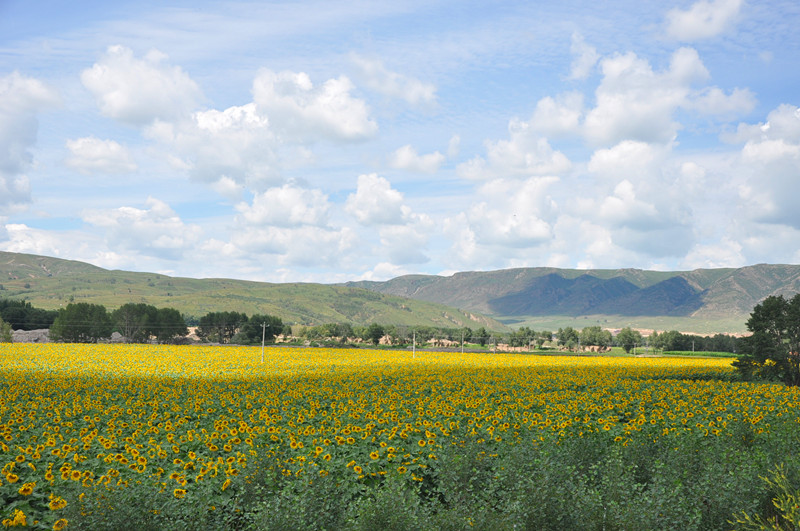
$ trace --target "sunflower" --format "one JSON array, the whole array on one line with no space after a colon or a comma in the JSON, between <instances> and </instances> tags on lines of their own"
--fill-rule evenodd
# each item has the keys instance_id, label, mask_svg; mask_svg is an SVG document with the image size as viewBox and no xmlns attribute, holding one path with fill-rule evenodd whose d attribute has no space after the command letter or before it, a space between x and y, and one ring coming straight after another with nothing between
<instances>
[{"instance_id":1,"label":"sunflower","mask_svg":"<svg viewBox=\"0 0 800 531\"><path fill-rule=\"evenodd\" d=\"M187 492L185 489L177 488L173 490L173 494L175 498L180 499L184 498Z\"/></svg>"},{"instance_id":2,"label":"sunflower","mask_svg":"<svg viewBox=\"0 0 800 531\"><path fill-rule=\"evenodd\" d=\"M35 486L35 482L30 482L28 483L24 483L20 489L18 490L19 494L23 495L24 496L28 496L32 494Z\"/></svg>"},{"instance_id":3,"label":"sunflower","mask_svg":"<svg viewBox=\"0 0 800 531\"><path fill-rule=\"evenodd\" d=\"M54 531L58 531L62 530L66 528L68 524L68 520L63 518L57 520L54 524L52 528Z\"/></svg>"},{"instance_id":4,"label":"sunflower","mask_svg":"<svg viewBox=\"0 0 800 531\"><path fill-rule=\"evenodd\" d=\"M53 511L63 509L67 504L66 500L60 497L51 494L50 496L49 509Z\"/></svg>"}]
</instances>

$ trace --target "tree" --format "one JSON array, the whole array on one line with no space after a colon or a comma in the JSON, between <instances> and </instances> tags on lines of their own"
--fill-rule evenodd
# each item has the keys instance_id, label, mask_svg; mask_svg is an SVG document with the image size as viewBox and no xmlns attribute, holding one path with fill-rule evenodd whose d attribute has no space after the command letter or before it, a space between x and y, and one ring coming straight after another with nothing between
<instances>
[{"instance_id":1,"label":"tree","mask_svg":"<svg viewBox=\"0 0 800 531\"><path fill-rule=\"evenodd\" d=\"M475 332L472 338L477 340L481 347L485 346L488 338L488 333L485 327L479 327Z\"/></svg>"},{"instance_id":2,"label":"tree","mask_svg":"<svg viewBox=\"0 0 800 531\"><path fill-rule=\"evenodd\" d=\"M542 331L537 333L536 340L537 346L540 350L542 348L544 343L552 341L553 335L551 331Z\"/></svg>"},{"instance_id":3,"label":"tree","mask_svg":"<svg viewBox=\"0 0 800 531\"><path fill-rule=\"evenodd\" d=\"M574 348L578 343L580 339L577 331L572 327L567 327L565 328L559 328L557 333L558 345L565 346L570 349Z\"/></svg>"},{"instance_id":4,"label":"tree","mask_svg":"<svg viewBox=\"0 0 800 531\"><path fill-rule=\"evenodd\" d=\"M590 345L602 347L604 348L612 344L612 336L609 330L604 330L599 326L590 326L581 330L580 337L580 343L583 345Z\"/></svg>"},{"instance_id":5,"label":"tree","mask_svg":"<svg viewBox=\"0 0 800 531\"><path fill-rule=\"evenodd\" d=\"M161 308L156 311L155 326L155 334L159 343L174 343L180 338L185 337L188 333L188 328L184 319L180 312L176 309L172 308Z\"/></svg>"},{"instance_id":6,"label":"tree","mask_svg":"<svg viewBox=\"0 0 800 531\"><path fill-rule=\"evenodd\" d=\"M265 342L272 342L277 335L283 333L284 325L280 318L274 316L257 314L250 317L242 326L232 341L239 344L256 345L262 343L262 333ZM329 327L323 325L322 327L312 327L309 331L319 328L324 334Z\"/></svg>"},{"instance_id":7,"label":"tree","mask_svg":"<svg viewBox=\"0 0 800 531\"><path fill-rule=\"evenodd\" d=\"M12 333L12 328L10 324L5 322L1 317L0 320L0 343L11 343L13 338Z\"/></svg>"},{"instance_id":8,"label":"tree","mask_svg":"<svg viewBox=\"0 0 800 531\"><path fill-rule=\"evenodd\" d=\"M151 335L158 335L157 323L159 319L158 310L155 306L149 305L142 303L127 303L122 306L111 313L112 320L116 329L128 342L143 343L149 340Z\"/></svg>"},{"instance_id":9,"label":"tree","mask_svg":"<svg viewBox=\"0 0 800 531\"><path fill-rule=\"evenodd\" d=\"M363 339L372 341L373 345L378 345L381 339L384 335L384 327L376 323L371 323L366 329Z\"/></svg>"},{"instance_id":10,"label":"tree","mask_svg":"<svg viewBox=\"0 0 800 531\"><path fill-rule=\"evenodd\" d=\"M200 318L197 334L201 339L222 343L228 343L233 337L241 326L245 324L248 320L247 314L242 313L224 311L226 312L211 312Z\"/></svg>"},{"instance_id":11,"label":"tree","mask_svg":"<svg viewBox=\"0 0 800 531\"><path fill-rule=\"evenodd\" d=\"M105 307L106 306L87 303L69 303L67 307L60 310L50 330L50 337L57 341L72 342L93 343L103 338L108 338L112 331L112 320Z\"/></svg>"},{"instance_id":12,"label":"tree","mask_svg":"<svg viewBox=\"0 0 800 531\"><path fill-rule=\"evenodd\" d=\"M624 349L626 353L630 353L631 349L642 343L642 337L640 331L633 330L629 327L624 328L617 334L616 339L617 343Z\"/></svg>"},{"instance_id":13,"label":"tree","mask_svg":"<svg viewBox=\"0 0 800 531\"><path fill-rule=\"evenodd\" d=\"M12 329L19 330L29 330L50 328L56 317L58 312L54 310L46 310L34 307L27 301L7 299L0 299L0 319L11 325Z\"/></svg>"},{"instance_id":14,"label":"tree","mask_svg":"<svg viewBox=\"0 0 800 531\"><path fill-rule=\"evenodd\" d=\"M757 371L764 376L778 379L791 386L800 385L800 294L796 294L790 301L781 296L770 296L756 306L746 324L752 335L744 341L742 358L733 363L746 377Z\"/></svg>"}]
</instances>

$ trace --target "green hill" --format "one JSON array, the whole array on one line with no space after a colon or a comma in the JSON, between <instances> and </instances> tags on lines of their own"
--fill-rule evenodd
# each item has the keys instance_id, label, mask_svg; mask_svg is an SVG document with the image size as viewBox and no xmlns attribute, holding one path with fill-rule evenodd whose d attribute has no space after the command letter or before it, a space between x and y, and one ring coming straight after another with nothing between
<instances>
[{"instance_id":1,"label":"green hill","mask_svg":"<svg viewBox=\"0 0 800 531\"><path fill-rule=\"evenodd\" d=\"M791 295L800 292L800 266L761 264L748 267L669 272L632 269L581 270L549 268L522 268L482 272L460 272L451 276L409 275L382 282L361 281L337 285L302 283L275 284L227 279L190 279L156 274L106 270L86 263L25 254L0 252L0 298L20 298L46 309L55 309L72 301L102 303L111 310L127 302L143 302L161 307L174 307L186 315L198 317L212 311L232 310L275 315L290 323L317 324L330 322L371 323L452 327L467 326L496 330L525 325L541 330L569 326L578 328L598 324L610 328L628 327L701 333L733 333L746 331L745 322L755 305L769 295Z\"/></svg>"},{"instance_id":2,"label":"green hill","mask_svg":"<svg viewBox=\"0 0 800 531\"><path fill-rule=\"evenodd\" d=\"M383 282L351 282L348 286L361 287L382 293L437 302L484 314L514 326L528 325L538 329L572 326L577 328L597 324L612 328L627 326L662 330L671 329L697 333L744 332L746 320L755 305L769 295L792 295L800 291L800 266L760 264L736 269L700 269L692 271L665 272L630 269L606 270L579 270L548 268L524 268L482 272L465 272L446 277L426 275L410 275Z\"/></svg>"},{"instance_id":3,"label":"green hill","mask_svg":"<svg viewBox=\"0 0 800 531\"><path fill-rule=\"evenodd\" d=\"M335 322L365 325L370 323L448 327L483 327L498 331L506 329L505 325L474 312L467 312L429 301L409 299L353 287L303 283L276 284L226 279L197 279L174 277L158 274L107 270L81 262L18 253L0 252L0 298L22 299L44 309L56 309L72 302L87 302L105 305L110 311L128 302L141 302L161 307L172 307L189 316L199 317L211 311L240 311L248 314L263 313L280 317L284 322L311 325Z\"/></svg>"}]
</instances>

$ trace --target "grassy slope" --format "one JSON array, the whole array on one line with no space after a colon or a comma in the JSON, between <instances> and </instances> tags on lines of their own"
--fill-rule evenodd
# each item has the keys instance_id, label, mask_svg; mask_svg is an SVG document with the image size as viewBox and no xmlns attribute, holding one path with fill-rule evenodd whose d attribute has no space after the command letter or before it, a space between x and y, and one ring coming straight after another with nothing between
<instances>
[{"instance_id":1,"label":"grassy slope","mask_svg":"<svg viewBox=\"0 0 800 531\"><path fill-rule=\"evenodd\" d=\"M12 253L0 253L0 282L3 286L0 297L26 300L38 307L54 310L71 302L87 302L101 304L112 310L128 302L142 302L160 307L173 307L187 315L199 317L210 311L240 311L248 314L264 313L281 317L286 323L319 324L330 322L371 323L452 327L468 326L472 328L483 326L495 330L504 330L505 326L494 320L431 302L401 298L360 289L316 284L274 284L226 279L196 279L173 277L157 274L106 270L78 262L70 262Z\"/></svg>"}]
</instances>

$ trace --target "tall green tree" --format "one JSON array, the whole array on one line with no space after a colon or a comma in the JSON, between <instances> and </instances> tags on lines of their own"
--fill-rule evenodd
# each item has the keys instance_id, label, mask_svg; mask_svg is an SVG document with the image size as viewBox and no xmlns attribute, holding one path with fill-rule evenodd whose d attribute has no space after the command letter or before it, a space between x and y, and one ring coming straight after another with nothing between
<instances>
[{"instance_id":1,"label":"tall green tree","mask_svg":"<svg viewBox=\"0 0 800 531\"><path fill-rule=\"evenodd\" d=\"M619 331L616 337L616 343L620 346L628 353L637 345L641 345L642 341L642 337L640 332L627 327Z\"/></svg>"},{"instance_id":2,"label":"tall green tree","mask_svg":"<svg viewBox=\"0 0 800 531\"><path fill-rule=\"evenodd\" d=\"M222 312L211 312L200 318L197 334L201 339L221 343L229 343L239 329L242 326L249 320L246 314L233 311L224 311Z\"/></svg>"},{"instance_id":3,"label":"tall green tree","mask_svg":"<svg viewBox=\"0 0 800 531\"><path fill-rule=\"evenodd\" d=\"M0 343L8 343L12 342L12 328L10 324L5 322L1 317L0 319Z\"/></svg>"},{"instance_id":4,"label":"tall green tree","mask_svg":"<svg viewBox=\"0 0 800 531\"><path fill-rule=\"evenodd\" d=\"M90 303L69 303L67 307L60 310L50 330L50 338L57 341L72 342L93 343L101 339L108 338L111 334L113 325L111 317L104 306Z\"/></svg>"},{"instance_id":5,"label":"tall green tree","mask_svg":"<svg viewBox=\"0 0 800 531\"><path fill-rule=\"evenodd\" d=\"M607 347L611 345L613 339L610 331L604 330L599 326L590 326L582 329L580 333L580 344L588 346L590 345L602 347Z\"/></svg>"},{"instance_id":6,"label":"tall green tree","mask_svg":"<svg viewBox=\"0 0 800 531\"><path fill-rule=\"evenodd\" d=\"M155 321L156 323L154 327L156 337L159 343L173 343L184 337L188 334L188 328L184 319L180 312L176 309L172 308L161 308L157 310Z\"/></svg>"},{"instance_id":7,"label":"tall green tree","mask_svg":"<svg viewBox=\"0 0 800 531\"><path fill-rule=\"evenodd\" d=\"M375 345L379 344L380 340L385 334L385 330L383 326L376 323L372 323L366 328L365 335L362 339L371 341Z\"/></svg>"},{"instance_id":8,"label":"tall green tree","mask_svg":"<svg viewBox=\"0 0 800 531\"><path fill-rule=\"evenodd\" d=\"M157 335L158 322L159 318L158 314L159 310L154 306L142 303L127 303L110 313L116 329L128 342L141 343L147 342L152 335Z\"/></svg>"},{"instance_id":9,"label":"tall green tree","mask_svg":"<svg viewBox=\"0 0 800 531\"><path fill-rule=\"evenodd\" d=\"M558 344L564 346L568 348L574 348L578 343L580 338L578 332L572 327L566 327L564 328L559 328L556 335Z\"/></svg>"},{"instance_id":10,"label":"tall green tree","mask_svg":"<svg viewBox=\"0 0 800 531\"><path fill-rule=\"evenodd\" d=\"M747 375L757 371L765 376L778 379L789 385L800 386L800 293L788 300L782 296L770 296L756 306L746 324L752 335L744 341L743 357L734 364L738 370Z\"/></svg>"},{"instance_id":11,"label":"tall green tree","mask_svg":"<svg viewBox=\"0 0 800 531\"><path fill-rule=\"evenodd\" d=\"M279 317L268 315L255 314L248 319L241 327L239 331L231 341L239 344L256 345L262 343L262 333L265 342L272 342L276 336L283 333L284 329L284 325L282 321Z\"/></svg>"}]
</instances>

